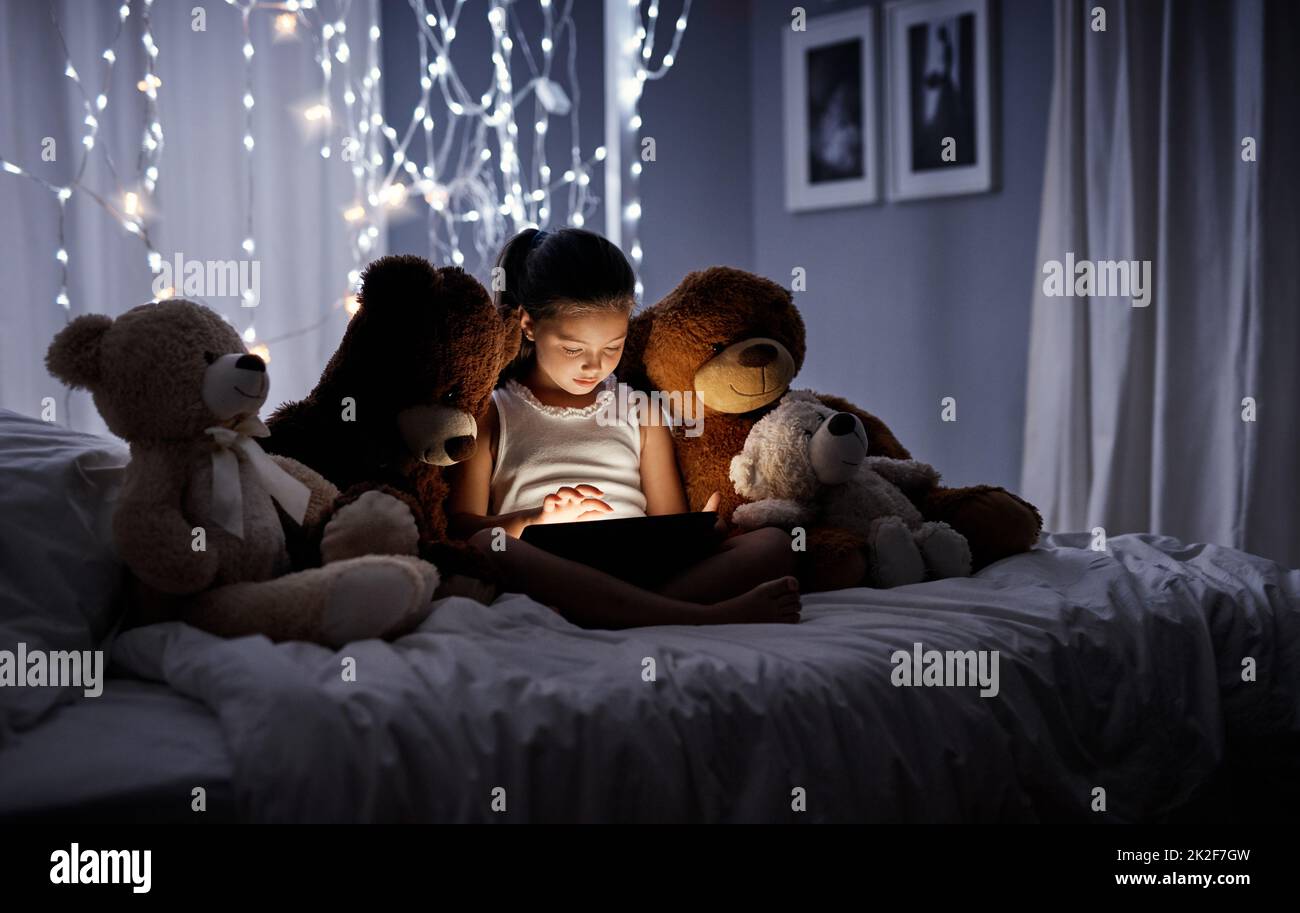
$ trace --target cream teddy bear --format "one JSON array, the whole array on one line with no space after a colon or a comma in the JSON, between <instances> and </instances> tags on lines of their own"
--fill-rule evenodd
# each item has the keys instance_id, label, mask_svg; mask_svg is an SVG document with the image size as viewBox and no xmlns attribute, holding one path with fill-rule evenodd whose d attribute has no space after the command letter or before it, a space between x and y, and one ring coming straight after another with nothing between
<instances>
[{"instance_id":1,"label":"cream teddy bear","mask_svg":"<svg viewBox=\"0 0 1300 913\"><path fill-rule=\"evenodd\" d=\"M266 455L254 439L267 433L258 416L270 388L265 362L246 351L237 332L211 309L177 299L136 307L115 320L101 314L78 317L55 336L46 357L50 373L72 386L88 389L109 428L130 444L131 457L112 523L115 546L139 584L133 608L134 622L179 619L221 636L265 635L273 640L306 640L336 647L356 639L391 636L411 628L428 615L439 577L436 567L415 557L418 535L409 507L388 495L374 491L331 514L339 490L316 473L294 460ZM297 537L301 527L315 552L311 558L292 566L285 536Z\"/></svg>"},{"instance_id":2,"label":"cream teddy bear","mask_svg":"<svg viewBox=\"0 0 1300 913\"><path fill-rule=\"evenodd\" d=\"M813 391L797 390L785 394L777 408L762 418L749 432L742 450L730 463L730 477L738 493L751 501L736 507L732 521L745 530L769 525L789 529L812 526L841 528L862 536L867 542L868 583L884 588L938 578L970 575L971 555L966 538L942 522L926 522L905 492L923 492L939 483L939 474L928 465L916 461L867 456L867 436L858 416L827 407Z\"/></svg>"}]
</instances>

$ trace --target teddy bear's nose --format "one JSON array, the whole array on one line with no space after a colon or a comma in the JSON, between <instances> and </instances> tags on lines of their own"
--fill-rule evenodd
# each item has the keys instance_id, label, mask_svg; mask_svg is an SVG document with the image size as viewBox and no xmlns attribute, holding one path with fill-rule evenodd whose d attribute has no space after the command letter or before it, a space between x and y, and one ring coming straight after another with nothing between
<instances>
[{"instance_id":1,"label":"teddy bear's nose","mask_svg":"<svg viewBox=\"0 0 1300 913\"><path fill-rule=\"evenodd\" d=\"M256 355L246 354L236 359L235 368L260 372L265 372L266 366L262 359Z\"/></svg>"},{"instance_id":2,"label":"teddy bear's nose","mask_svg":"<svg viewBox=\"0 0 1300 913\"><path fill-rule=\"evenodd\" d=\"M836 436L840 436L854 433L855 426L853 414L845 412L841 412L834 415L829 421L827 426L829 433Z\"/></svg>"},{"instance_id":3,"label":"teddy bear's nose","mask_svg":"<svg viewBox=\"0 0 1300 913\"><path fill-rule=\"evenodd\" d=\"M776 347L769 343L759 343L749 346L742 350L738 359L741 365L747 367L763 367L775 361L778 355Z\"/></svg>"},{"instance_id":4,"label":"teddy bear's nose","mask_svg":"<svg viewBox=\"0 0 1300 913\"><path fill-rule=\"evenodd\" d=\"M464 460L473 455L475 440L473 436L463 435L449 439L446 443L445 448L448 457L457 462Z\"/></svg>"}]
</instances>

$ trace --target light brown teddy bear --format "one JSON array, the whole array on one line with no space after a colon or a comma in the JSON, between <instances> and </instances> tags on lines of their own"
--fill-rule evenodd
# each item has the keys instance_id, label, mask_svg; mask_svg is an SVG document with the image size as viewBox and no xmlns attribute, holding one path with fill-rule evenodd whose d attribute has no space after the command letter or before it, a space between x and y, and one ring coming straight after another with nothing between
<instances>
[{"instance_id":1,"label":"light brown teddy bear","mask_svg":"<svg viewBox=\"0 0 1300 913\"><path fill-rule=\"evenodd\" d=\"M101 314L75 319L55 337L45 359L51 373L71 386L88 389L109 428L130 444L131 458L113 519L114 544L140 585L133 609L135 623L177 618L220 636L264 635L273 640L307 640L335 647L357 639L391 636L412 628L428 615L440 575L435 567L415 557L418 536L414 519L404 503L375 491L336 512L322 531L316 529L332 507L339 491L317 473L289 458L268 456L253 439L268 433L257 416L270 388L264 361L247 353L238 334L217 314L198 304L178 299L136 307L115 320ZM283 523L315 532L324 566L293 571Z\"/></svg>"}]
</instances>

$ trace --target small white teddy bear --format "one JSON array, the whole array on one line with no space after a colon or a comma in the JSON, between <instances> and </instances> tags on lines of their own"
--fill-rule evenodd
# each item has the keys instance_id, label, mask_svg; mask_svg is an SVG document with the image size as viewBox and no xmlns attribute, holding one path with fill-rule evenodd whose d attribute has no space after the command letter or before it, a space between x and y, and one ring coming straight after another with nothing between
<instances>
[{"instance_id":1,"label":"small white teddy bear","mask_svg":"<svg viewBox=\"0 0 1300 913\"><path fill-rule=\"evenodd\" d=\"M853 413L835 411L821 402L813 391L798 390L787 393L776 408L751 428L742 450L730 463L730 477L738 493L751 500L734 511L733 520L740 528L813 526L836 527L861 535L867 543L868 582L879 587L892 587L931 579L971 575L971 556L966 538L943 522L926 522L904 491L922 491L939 483L939 475L931 466L916 461L867 456L868 440L862 423Z\"/></svg>"}]
</instances>

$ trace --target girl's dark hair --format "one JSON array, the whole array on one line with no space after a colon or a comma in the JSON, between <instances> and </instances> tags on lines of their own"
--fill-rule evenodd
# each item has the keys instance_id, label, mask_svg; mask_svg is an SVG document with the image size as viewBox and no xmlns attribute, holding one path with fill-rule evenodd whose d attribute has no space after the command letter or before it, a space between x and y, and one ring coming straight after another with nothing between
<instances>
[{"instance_id":1,"label":"girl's dark hair","mask_svg":"<svg viewBox=\"0 0 1300 913\"><path fill-rule=\"evenodd\" d=\"M629 263L617 246L598 234L577 228L563 228L552 231L524 229L508 241L498 257L492 278L494 301L503 320L520 307L535 320L601 311L631 311L634 305L635 276ZM534 354L534 343L523 337L518 357L502 372L502 379L518 375L519 370L530 364Z\"/></svg>"}]
</instances>

